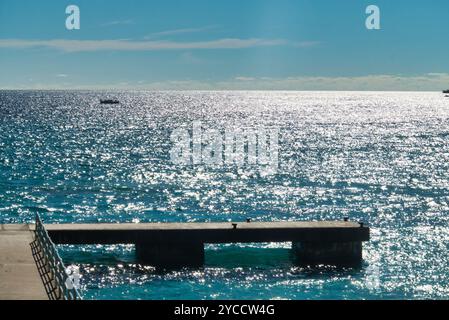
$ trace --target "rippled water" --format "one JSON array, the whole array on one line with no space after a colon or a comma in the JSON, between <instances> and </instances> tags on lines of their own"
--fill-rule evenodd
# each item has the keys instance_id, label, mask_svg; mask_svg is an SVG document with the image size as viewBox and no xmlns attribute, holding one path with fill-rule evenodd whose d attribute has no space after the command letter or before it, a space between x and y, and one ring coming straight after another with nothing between
<instances>
[{"instance_id":1,"label":"rippled water","mask_svg":"<svg viewBox=\"0 0 449 320\"><path fill-rule=\"evenodd\" d=\"M81 264L83 294L87 298L123 299L228 298L270 299L449 298L449 100L439 93L277 92L132 92L0 91L0 223L32 222L34 212L39 212L46 223L101 222L241 221L248 217L260 221L341 219L346 216L355 221L363 220L372 227L372 240L364 247L364 266L359 269L336 270L331 268L303 269L293 266L287 244L239 245L207 246L205 269L167 272L156 272L151 267L136 265L133 246L110 246L60 247L65 262ZM231 126L250 128L279 127L279 171L277 175L263 176L255 167L178 167L169 162L170 134L176 128L190 128L194 120L201 120L204 126L221 129ZM119 98L122 105L99 105L99 98Z\"/></svg>"}]
</instances>

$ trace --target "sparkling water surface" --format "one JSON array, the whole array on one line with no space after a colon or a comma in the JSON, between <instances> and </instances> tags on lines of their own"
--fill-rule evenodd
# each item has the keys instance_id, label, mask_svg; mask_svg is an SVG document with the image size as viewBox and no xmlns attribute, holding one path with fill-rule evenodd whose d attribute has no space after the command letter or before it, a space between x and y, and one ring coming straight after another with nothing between
<instances>
[{"instance_id":1,"label":"sparkling water surface","mask_svg":"<svg viewBox=\"0 0 449 320\"><path fill-rule=\"evenodd\" d=\"M80 265L83 296L88 299L419 299L449 298L449 100L439 93L316 92L117 92L72 91L0 91L0 223L32 222L37 211L46 223L243 221L248 217L254 221L341 220L346 216L355 221L364 221L371 226L372 240L364 245L364 266L355 269L315 268L297 268L292 261L288 244L207 245L205 269L188 269L163 272L135 263L133 246L59 246L65 263ZM210 167L202 165L182 168L170 162L170 133L177 128L192 129L192 121L202 121L204 127L222 130L229 127L260 128L279 128L279 169L277 175L263 175L257 167ZM120 99L121 105L100 105L99 100L105 98Z\"/></svg>"}]
</instances>

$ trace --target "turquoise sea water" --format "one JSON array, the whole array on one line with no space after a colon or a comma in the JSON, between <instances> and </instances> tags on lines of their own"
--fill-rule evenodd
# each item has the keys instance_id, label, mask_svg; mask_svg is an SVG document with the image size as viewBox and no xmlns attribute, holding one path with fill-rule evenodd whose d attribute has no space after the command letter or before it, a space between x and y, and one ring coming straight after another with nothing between
<instances>
[{"instance_id":1,"label":"turquoise sea water","mask_svg":"<svg viewBox=\"0 0 449 320\"><path fill-rule=\"evenodd\" d=\"M256 221L295 220L340 220L347 215L351 220L367 222L372 229L372 239L364 248L364 262L361 268L340 270L324 266L316 269L298 268L292 263L288 244L207 245L205 269L158 272L149 267L135 264L133 246L61 246L60 251L66 263L80 265L83 296L89 299L300 299L416 299L449 298L449 100L439 93L313 92L134 92L0 91L0 223L32 222L35 213L39 212L46 223L105 222L135 222L242 221L249 217ZM279 170L277 175L264 176L254 167L178 167L170 162L170 133L177 128L191 128L193 122L201 119L205 127L221 129L231 126L250 128L279 127ZM99 105L99 98L119 98L121 105Z\"/></svg>"}]
</instances>

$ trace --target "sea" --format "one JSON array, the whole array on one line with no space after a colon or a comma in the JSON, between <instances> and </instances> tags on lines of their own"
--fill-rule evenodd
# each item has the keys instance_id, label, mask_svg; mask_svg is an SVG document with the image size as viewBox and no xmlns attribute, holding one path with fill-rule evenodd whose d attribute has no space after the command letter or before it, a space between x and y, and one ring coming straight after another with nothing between
<instances>
[{"instance_id":1,"label":"sea","mask_svg":"<svg viewBox=\"0 0 449 320\"><path fill-rule=\"evenodd\" d=\"M328 92L253 91L0 91L0 223L33 223L37 212L45 223L225 222L234 221L293 221L348 220L366 223L371 229L371 240L363 245L363 265L356 268L338 268L330 266L298 267L292 258L289 243L206 245L206 263L201 269L159 270L137 263L133 245L57 246L65 264L79 266L81 292L85 299L289 299L448 299L449 292L449 99L437 92ZM191 135L194 122L200 122L204 132L210 128L222 134L229 128L243 128L257 132L274 129L278 131L276 171L268 174L256 163L231 164L227 163L174 163L171 154L173 147L173 132L181 130ZM100 104L100 99L119 99L116 105Z\"/></svg>"}]
</instances>

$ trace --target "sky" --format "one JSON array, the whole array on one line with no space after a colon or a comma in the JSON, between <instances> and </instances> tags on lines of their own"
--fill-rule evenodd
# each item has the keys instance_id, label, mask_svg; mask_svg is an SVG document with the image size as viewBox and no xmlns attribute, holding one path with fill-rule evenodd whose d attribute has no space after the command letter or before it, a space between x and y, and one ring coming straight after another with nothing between
<instances>
[{"instance_id":1,"label":"sky","mask_svg":"<svg viewBox=\"0 0 449 320\"><path fill-rule=\"evenodd\" d=\"M0 89L140 89L155 90L190 89L213 90L219 89L254 90L415 90L436 91L449 88L449 0L370 0L189 0L69 0L0 0ZM80 8L80 30L66 29L66 8L71 4ZM374 4L380 9L380 30L367 30L365 23L368 15L365 8Z\"/></svg>"}]
</instances>

